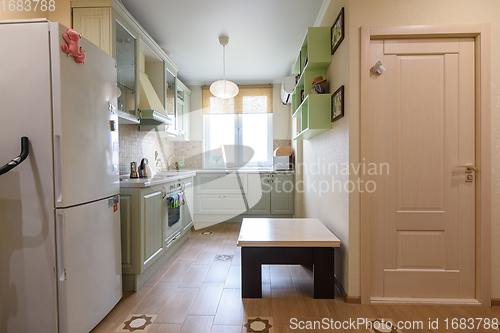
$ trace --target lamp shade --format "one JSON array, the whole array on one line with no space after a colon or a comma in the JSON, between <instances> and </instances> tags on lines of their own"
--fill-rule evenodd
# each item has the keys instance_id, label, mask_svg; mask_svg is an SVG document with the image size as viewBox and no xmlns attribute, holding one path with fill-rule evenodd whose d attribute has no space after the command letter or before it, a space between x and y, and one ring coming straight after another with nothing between
<instances>
[{"instance_id":1,"label":"lamp shade","mask_svg":"<svg viewBox=\"0 0 500 333\"><path fill-rule=\"evenodd\" d=\"M224 80L220 80L212 83L210 87L210 92L215 96L219 98L226 99L235 97L238 94L239 90L238 86L234 83L230 81Z\"/></svg>"}]
</instances>

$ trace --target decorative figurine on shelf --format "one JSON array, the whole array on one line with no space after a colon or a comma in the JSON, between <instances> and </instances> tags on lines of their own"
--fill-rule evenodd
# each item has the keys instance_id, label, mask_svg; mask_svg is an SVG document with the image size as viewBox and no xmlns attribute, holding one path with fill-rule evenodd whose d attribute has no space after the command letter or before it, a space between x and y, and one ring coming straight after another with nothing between
<instances>
[{"instance_id":1,"label":"decorative figurine on shelf","mask_svg":"<svg viewBox=\"0 0 500 333\"><path fill-rule=\"evenodd\" d=\"M319 94L323 94L327 92L327 86L328 82L321 76L314 78L312 85L312 91L315 93Z\"/></svg>"},{"instance_id":2,"label":"decorative figurine on shelf","mask_svg":"<svg viewBox=\"0 0 500 333\"><path fill-rule=\"evenodd\" d=\"M69 55L73 56L75 58L75 62L85 64L85 52L80 46L80 41L82 36L72 29L69 29L68 32L63 34L63 38L67 44L62 45L62 50Z\"/></svg>"}]
</instances>

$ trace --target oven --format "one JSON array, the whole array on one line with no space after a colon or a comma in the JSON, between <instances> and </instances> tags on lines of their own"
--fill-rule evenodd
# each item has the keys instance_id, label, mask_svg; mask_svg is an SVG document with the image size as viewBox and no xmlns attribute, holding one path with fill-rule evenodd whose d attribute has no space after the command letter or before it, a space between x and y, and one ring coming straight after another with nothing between
<instances>
[{"instance_id":1,"label":"oven","mask_svg":"<svg viewBox=\"0 0 500 333\"><path fill-rule=\"evenodd\" d=\"M182 206L184 194L184 189L181 182L167 183L163 188L163 193L164 215L163 219L164 233L164 239L167 243L167 246L180 236L183 218L183 211Z\"/></svg>"}]
</instances>

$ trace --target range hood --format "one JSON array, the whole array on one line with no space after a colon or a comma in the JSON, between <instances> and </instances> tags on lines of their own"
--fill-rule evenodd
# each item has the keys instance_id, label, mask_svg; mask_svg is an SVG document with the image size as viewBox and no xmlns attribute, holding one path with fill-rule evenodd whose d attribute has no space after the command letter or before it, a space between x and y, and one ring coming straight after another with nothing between
<instances>
[{"instance_id":1,"label":"range hood","mask_svg":"<svg viewBox=\"0 0 500 333\"><path fill-rule=\"evenodd\" d=\"M155 126L164 124L169 125L173 124L173 119L165 113L165 109L160 100L156 92L147 75L140 70L140 82L140 100L139 109L141 112L141 118L140 125L148 125Z\"/></svg>"}]
</instances>

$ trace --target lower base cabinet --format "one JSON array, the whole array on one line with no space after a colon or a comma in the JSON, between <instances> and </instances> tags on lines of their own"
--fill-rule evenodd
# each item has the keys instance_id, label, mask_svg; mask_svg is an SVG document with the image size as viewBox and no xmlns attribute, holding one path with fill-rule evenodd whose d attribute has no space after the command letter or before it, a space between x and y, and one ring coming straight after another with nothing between
<instances>
[{"instance_id":1,"label":"lower base cabinet","mask_svg":"<svg viewBox=\"0 0 500 333\"><path fill-rule=\"evenodd\" d=\"M121 202L120 206L121 222L122 259L123 289L127 291L137 291L147 281L190 235L191 231L192 221L189 214L183 214L183 220L172 226L168 227L168 209L166 195L170 183L165 184L142 188L121 188ZM192 185L190 191L191 199L187 199L187 204L181 207L185 211L189 211L188 207L192 200ZM192 184L192 177L186 182Z\"/></svg>"},{"instance_id":2,"label":"lower base cabinet","mask_svg":"<svg viewBox=\"0 0 500 333\"><path fill-rule=\"evenodd\" d=\"M238 175L230 174L215 174L197 174L196 183L196 209L195 222L202 222L240 221L245 217L292 217L294 213L294 193L295 187L293 174L270 173L242 173Z\"/></svg>"}]
</instances>

